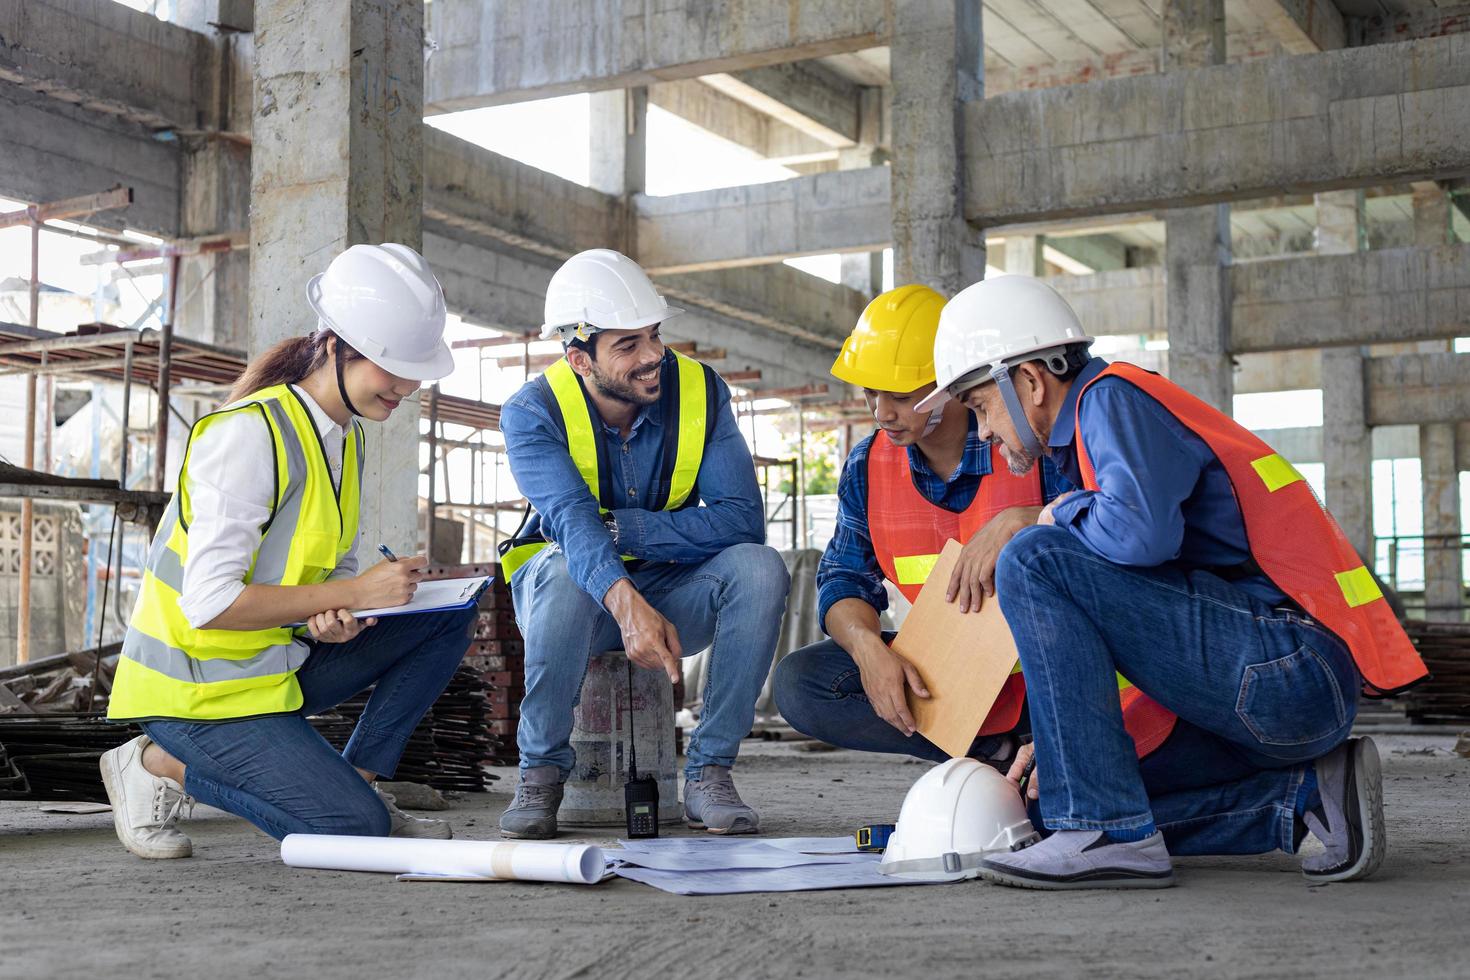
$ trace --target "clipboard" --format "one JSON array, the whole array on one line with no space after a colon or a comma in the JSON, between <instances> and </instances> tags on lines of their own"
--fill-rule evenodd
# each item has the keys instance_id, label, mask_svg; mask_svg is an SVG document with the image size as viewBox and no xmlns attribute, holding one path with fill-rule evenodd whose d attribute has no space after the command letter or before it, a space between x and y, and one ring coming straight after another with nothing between
<instances>
[{"instance_id":1,"label":"clipboard","mask_svg":"<svg viewBox=\"0 0 1470 980\"><path fill-rule=\"evenodd\" d=\"M373 609L353 610L353 615L359 619L371 617L384 618L395 616L421 613L454 611L468 608L474 605L490 582L489 577L475 576L463 578L425 580L420 582L413 597L408 603L398 606Z\"/></svg>"},{"instance_id":2,"label":"clipboard","mask_svg":"<svg viewBox=\"0 0 1470 980\"><path fill-rule=\"evenodd\" d=\"M961 613L957 603L946 602L946 591L962 547L957 540L948 541L890 648L916 667L931 696L925 700L909 693L908 704L919 732L954 758L965 756L1018 659L1018 650L996 597L985 597L979 612Z\"/></svg>"},{"instance_id":3,"label":"clipboard","mask_svg":"<svg viewBox=\"0 0 1470 980\"><path fill-rule=\"evenodd\" d=\"M352 610L353 616L360 620L371 617L382 618L421 613L445 612L465 609L475 605L490 582L490 577L477 576L462 578L425 580L419 583L414 596L408 603L399 606L368 609ZM287 625L292 628L305 627L304 621Z\"/></svg>"}]
</instances>

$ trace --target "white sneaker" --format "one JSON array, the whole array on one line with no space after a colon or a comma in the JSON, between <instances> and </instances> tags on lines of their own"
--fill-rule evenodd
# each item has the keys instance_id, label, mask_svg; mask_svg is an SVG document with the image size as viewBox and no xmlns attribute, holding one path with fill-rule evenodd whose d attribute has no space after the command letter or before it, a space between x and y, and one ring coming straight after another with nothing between
<instances>
[{"instance_id":1,"label":"white sneaker","mask_svg":"<svg viewBox=\"0 0 1470 980\"><path fill-rule=\"evenodd\" d=\"M406 813L397 807L395 797L374 783L373 787L389 813L391 824L389 837L447 839L452 838L452 828L446 820L416 817Z\"/></svg>"},{"instance_id":2,"label":"white sneaker","mask_svg":"<svg viewBox=\"0 0 1470 980\"><path fill-rule=\"evenodd\" d=\"M195 802L175 780L150 774L143 766L142 755L151 740L142 735L104 754L100 759L99 766L111 807L117 836L127 849L139 857L149 859L188 858L192 853L192 842L174 826L186 810L191 814Z\"/></svg>"}]
</instances>

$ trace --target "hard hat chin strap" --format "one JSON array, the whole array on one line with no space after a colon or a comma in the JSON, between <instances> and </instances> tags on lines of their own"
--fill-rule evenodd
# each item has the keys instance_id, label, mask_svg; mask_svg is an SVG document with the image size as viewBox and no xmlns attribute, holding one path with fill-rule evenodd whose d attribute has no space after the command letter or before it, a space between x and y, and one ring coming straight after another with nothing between
<instances>
[{"instance_id":1,"label":"hard hat chin strap","mask_svg":"<svg viewBox=\"0 0 1470 980\"><path fill-rule=\"evenodd\" d=\"M936 429L942 420L945 408L946 407L942 404L930 411L929 418L925 428L920 438L926 438Z\"/></svg>"},{"instance_id":2,"label":"hard hat chin strap","mask_svg":"<svg viewBox=\"0 0 1470 980\"><path fill-rule=\"evenodd\" d=\"M1008 365L999 362L990 371L990 379L996 383L1024 451L1034 458L1039 458L1043 453L1043 448L1024 411L1011 379Z\"/></svg>"},{"instance_id":3,"label":"hard hat chin strap","mask_svg":"<svg viewBox=\"0 0 1470 980\"><path fill-rule=\"evenodd\" d=\"M342 341L339 337L333 351L333 357L335 364L335 374L340 396L344 405L352 416L361 417L362 413L354 405L347 392L344 379L344 362L341 356Z\"/></svg>"}]
</instances>

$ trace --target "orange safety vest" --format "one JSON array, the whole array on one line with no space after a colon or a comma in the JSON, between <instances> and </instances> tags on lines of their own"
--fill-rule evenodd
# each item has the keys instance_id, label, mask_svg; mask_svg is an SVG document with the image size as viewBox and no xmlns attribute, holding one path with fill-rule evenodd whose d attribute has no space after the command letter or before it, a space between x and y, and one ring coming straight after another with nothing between
<instances>
[{"instance_id":1,"label":"orange safety vest","mask_svg":"<svg viewBox=\"0 0 1470 980\"><path fill-rule=\"evenodd\" d=\"M914 602L948 539L965 542L998 513L1013 506L1041 506L1042 490L1039 471L1023 478L1011 475L995 441L991 446L992 473L981 480L972 503L959 514L930 503L914 486L907 451L895 445L881 429L872 439L867 462L868 486L868 526L876 558L885 575L910 602ZM1016 728L1026 695L1021 673L1014 673L1008 678L979 731L979 735L1001 734Z\"/></svg>"},{"instance_id":2,"label":"orange safety vest","mask_svg":"<svg viewBox=\"0 0 1470 980\"><path fill-rule=\"evenodd\" d=\"M1258 437L1226 415L1161 376L1127 363L1114 363L1101 372L1082 389L1076 401L1075 431L1079 465L1086 490L1098 490L1095 474L1085 448L1080 418L1082 398L1093 384L1105 377L1118 377L1138 387L1205 442L1226 470L1239 506L1252 559L1271 582L1347 645L1363 678L1364 693L1381 696L1397 693L1427 677L1427 670L1360 556L1293 466ZM1155 736L1160 744L1173 728L1174 715L1133 688L1134 694L1161 733Z\"/></svg>"}]
</instances>

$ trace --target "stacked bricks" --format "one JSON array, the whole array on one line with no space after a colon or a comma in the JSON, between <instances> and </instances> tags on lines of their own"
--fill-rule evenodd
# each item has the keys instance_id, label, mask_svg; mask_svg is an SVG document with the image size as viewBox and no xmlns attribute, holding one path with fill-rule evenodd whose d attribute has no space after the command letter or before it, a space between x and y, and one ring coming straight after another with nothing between
<instances>
[{"instance_id":1,"label":"stacked bricks","mask_svg":"<svg viewBox=\"0 0 1470 980\"><path fill-rule=\"evenodd\" d=\"M497 563L432 567L427 574L430 578L453 578L475 576L490 576L491 584L481 596L474 638L465 656L464 665L474 672L486 686L487 724L490 733L498 743L491 761L503 765L515 765L518 761L516 730L524 687L524 644L513 614L509 587L504 581Z\"/></svg>"}]
</instances>

